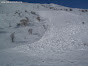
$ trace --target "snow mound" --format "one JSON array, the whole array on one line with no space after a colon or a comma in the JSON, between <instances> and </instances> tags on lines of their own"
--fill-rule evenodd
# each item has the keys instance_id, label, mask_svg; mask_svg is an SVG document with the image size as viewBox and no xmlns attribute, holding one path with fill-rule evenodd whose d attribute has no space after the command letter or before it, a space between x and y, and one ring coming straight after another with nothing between
<instances>
[{"instance_id":1,"label":"snow mound","mask_svg":"<svg viewBox=\"0 0 88 66\"><path fill-rule=\"evenodd\" d=\"M84 18L84 17L76 15L69 13L67 13L63 11L60 12L56 11L50 12L44 11L40 11L39 13L41 17L46 18L44 19L48 18L47 20L48 28L47 30L41 39L38 41L28 45L16 47L11 50L15 50L19 52L27 53L29 55L31 52L32 54L30 55L39 55L44 56L45 53L46 56L50 55L54 54L53 55L59 52L59 51L63 51L63 50L67 51L76 50L85 50L87 49L87 45L84 45L88 42L86 42L88 38L87 38L88 36L87 35L88 31L85 30L88 30L88 29L87 25L82 24L82 21L84 20L79 20ZM85 37L85 41L84 39Z\"/></svg>"}]
</instances>

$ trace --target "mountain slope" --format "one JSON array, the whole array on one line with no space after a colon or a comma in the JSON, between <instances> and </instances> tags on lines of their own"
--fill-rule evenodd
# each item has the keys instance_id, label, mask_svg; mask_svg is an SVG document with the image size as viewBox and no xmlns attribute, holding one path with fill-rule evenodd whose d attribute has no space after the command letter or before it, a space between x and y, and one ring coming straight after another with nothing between
<instances>
[{"instance_id":1,"label":"mountain slope","mask_svg":"<svg viewBox=\"0 0 88 66\"><path fill-rule=\"evenodd\" d=\"M83 12L79 11L82 9L74 9L61 6L53 4L32 4L24 3L22 4L0 4L1 5L0 16L0 37L1 35L0 42L0 59L1 57L0 64L2 66L59 66L87 66L88 64L88 34L88 21L87 17L88 12ZM15 38L14 42L11 42L11 38L10 36L14 31L15 33ZM25 20L28 22L25 25L20 21ZM33 33L27 31L30 29L34 30L31 32ZM70 10L68 9L72 9L72 11L68 11ZM20 24L20 26L17 25ZM68 10L66 10L67 8ZM5 8L2 8L3 7Z\"/></svg>"}]
</instances>

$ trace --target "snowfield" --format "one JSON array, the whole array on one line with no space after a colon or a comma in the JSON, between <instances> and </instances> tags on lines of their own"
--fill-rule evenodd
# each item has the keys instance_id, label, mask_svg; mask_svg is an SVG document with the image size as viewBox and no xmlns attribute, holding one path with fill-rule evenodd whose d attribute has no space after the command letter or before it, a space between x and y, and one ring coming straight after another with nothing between
<instances>
[{"instance_id":1,"label":"snowfield","mask_svg":"<svg viewBox=\"0 0 88 66\"><path fill-rule=\"evenodd\" d=\"M87 11L82 9L75 9L62 6L54 4L37 4L24 3L20 4L0 4L0 66L88 66L88 18L88 9ZM12 33L14 33L14 42L11 41L12 38L11 37Z\"/></svg>"}]
</instances>

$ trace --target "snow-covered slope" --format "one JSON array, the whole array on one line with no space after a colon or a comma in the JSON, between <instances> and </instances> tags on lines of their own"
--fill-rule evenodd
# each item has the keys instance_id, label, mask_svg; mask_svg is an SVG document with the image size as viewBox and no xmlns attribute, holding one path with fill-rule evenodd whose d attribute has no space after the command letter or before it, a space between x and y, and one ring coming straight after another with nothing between
<instances>
[{"instance_id":1,"label":"snow-covered slope","mask_svg":"<svg viewBox=\"0 0 88 66\"><path fill-rule=\"evenodd\" d=\"M24 3L20 4L0 4L0 37L1 35L0 42L0 66L87 66L88 64L88 34L88 18L88 12L86 10L80 9L74 9L54 4L33 4ZM11 36L10 36L13 32L15 37L14 42L11 42ZM26 24L22 23L22 20L26 20ZM29 31L32 30L32 32Z\"/></svg>"}]
</instances>

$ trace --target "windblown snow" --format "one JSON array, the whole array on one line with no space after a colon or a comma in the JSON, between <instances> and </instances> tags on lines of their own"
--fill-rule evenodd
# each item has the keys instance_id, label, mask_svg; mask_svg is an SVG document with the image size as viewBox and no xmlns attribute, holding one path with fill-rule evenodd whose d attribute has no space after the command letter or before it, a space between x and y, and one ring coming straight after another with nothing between
<instances>
[{"instance_id":1,"label":"windblown snow","mask_svg":"<svg viewBox=\"0 0 88 66\"><path fill-rule=\"evenodd\" d=\"M21 4L0 4L0 66L88 66L88 27L88 10L80 9L75 9L62 6L54 4L33 4L23 3ZM14 33L14 42L11 41L11 34Z\"/></svg>"}]
</instances>

